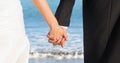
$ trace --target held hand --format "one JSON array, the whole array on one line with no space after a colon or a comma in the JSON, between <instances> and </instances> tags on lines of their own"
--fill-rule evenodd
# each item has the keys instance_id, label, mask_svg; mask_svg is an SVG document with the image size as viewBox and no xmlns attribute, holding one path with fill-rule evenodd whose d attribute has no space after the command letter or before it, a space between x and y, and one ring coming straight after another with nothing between
<instances>
[{"instance_id":1,"label":"held hand","mask_svg":"<svg viewBox=\"0 0 120 63\"><path fill-rule=\"evenodd\" d=\"M64 44L64 42L67 38L67 35L65 30L59 26L58 22L51 10L48 4L47 0L32 0L35 5L41 13L44 18L45 18L45 20L48 24L51 29L48 35L49 39L50 38L49 42L53 43L54 44L62 44L60 43ZM52 37L53 38L51 38L51 37Z\"/></svg>"},{"instance_id":2,"label":"held hand","mask_svg":"<svg viewBox=\"0 0 120 63\"><path fill-rule=\"evenodd\" d=\"M52 39L47 40L55 46L56 45L61 45L62 49L64 46L64 44L66 40L64 39L66 38L59 39L60 41L60 43L55 42L55 41L56 40ZM47 37L52 38L50 36Z\"/></svg>"},{"instance_id":3,"label":"held hand","mask_svg":"<svg viewBox=\"0 0 120 63\"><path fill-rule=\"evenodd\" d=\"M67 39L67 34L66 30L62 27L60 26L56 26L58 27L53 27L55 28L51 29L47 36L49 39L48 41L51 43L53 43L53 45L62 45L60 46L64 47L64 43Z\"/></svg>"}]
</instances>

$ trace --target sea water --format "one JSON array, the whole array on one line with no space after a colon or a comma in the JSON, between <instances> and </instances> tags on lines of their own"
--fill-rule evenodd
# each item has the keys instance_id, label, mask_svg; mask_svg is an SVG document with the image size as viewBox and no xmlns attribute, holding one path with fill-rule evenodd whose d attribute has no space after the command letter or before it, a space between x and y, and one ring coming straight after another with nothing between
<instances>
[{"instance_id":1,"label":"sea water","mask_svg":"<svg viewBox=\"0 0 120 63\"><path fill-rule=\"evenodd\" d=\"M59 60L64 59L76 59L74 58L79 59L77 58L83 59L83 26L82 22L83 24L82 15L82 0L74 0L76 1L74 6L73 11L71 18L70 26L67 31L68 31L68 39L66 43L65 42L65 46L66 47L62 48L59 46L53 46L52 44L48 43L48 38L46 36L49 31L49 28L47 24L35 6L33 5L32 0L21 0L23 8L24 13L24 17L25 23L26 33L30 41L31 46L30 51L30 58L41 58L52 57ZM48 0L51 10L52 8L52 10L54 14L58 6L60 0Z\"/></svg>"}]
</instances>

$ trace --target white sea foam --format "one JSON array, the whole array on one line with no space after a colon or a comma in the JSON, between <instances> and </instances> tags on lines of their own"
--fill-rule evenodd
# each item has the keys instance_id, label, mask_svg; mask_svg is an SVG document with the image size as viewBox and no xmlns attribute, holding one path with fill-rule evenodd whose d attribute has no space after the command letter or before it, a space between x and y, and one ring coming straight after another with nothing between
<instances>
[{"instance_id":1,"label":"white sea foam","mask_svg":"<svg viewBox=\"0 0 120 63\"><path fill-rule=\"evenodd\" d=\"M63 52L47 52L49 53L45 52L47 53L43 52L45 53L39 52L31 52L30 54L30 58L34 59L38 58L36 59L43 58L54 58L58 60L67 59L83 59L84 58L83 53L79 52L68 53L67 51L67 53Z\"/></svg>"}]
</instances>

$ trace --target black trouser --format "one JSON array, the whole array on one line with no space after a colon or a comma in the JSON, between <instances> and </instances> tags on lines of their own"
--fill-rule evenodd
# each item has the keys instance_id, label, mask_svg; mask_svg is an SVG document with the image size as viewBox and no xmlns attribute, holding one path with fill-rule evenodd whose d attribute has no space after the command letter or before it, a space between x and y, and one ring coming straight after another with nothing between
<instances>
[{"instance_id":1,"label":"black trouser","mask_svg":"<svg viewBox=\"0 0 120 63\"><path fill-rule=\"evenodd\" d=\"M120 63L120 0L83 0L83 19L84 35L84 57L85 63Z\"/></svg>"},{"instance_id":2,"label":"black trouser","mask_svg":"<svg viewBox=\"0 0 120 63\"><path fill-rule=\"evenodd\" d=\"M83 0L83 22L84 38L84 57L85 63L120 63L120 48L119 50L120 46L120 0ZM57 19L58 19L60 23L61 21L60 25L64 25L69 24L69 19L66 19L69 17L65 17L65 15L70 16L71 14L71 12L66 12L69 11L68 9L72 10L71 9L73 8L71 8L73 4L68 5L70 6L65 6L68 4L64 4L64 6L60 5L63 6L60 8L65 7L62 9L61 10L58 8L60 11L58 12L58 16ZM65 0L67 1L63 3L67 3L71 1L69 0ZM61 11L64 11L64 13L60 12ZM62 3L62 0L61 1ZM61 22L62 21L64 22Z\"/></svg>"}]
</instances>

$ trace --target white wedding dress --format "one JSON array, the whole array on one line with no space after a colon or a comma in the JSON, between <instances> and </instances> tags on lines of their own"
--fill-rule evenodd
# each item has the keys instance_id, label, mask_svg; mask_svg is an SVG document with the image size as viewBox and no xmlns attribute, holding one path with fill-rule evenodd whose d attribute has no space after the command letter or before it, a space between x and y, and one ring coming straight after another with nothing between
<instances>
[{"instance_id":1,"label":"white wedding dress","mask_svg":"<svg viewBox=\"0 0 120 63\"><path fill-rule=\"evenodd\" d=\"M28 63L29 51L29 41L25 33L25 31L23 17L22 9L21 5L20 0L0 0L0 63Z\"/></svg>"}]
</instances>

